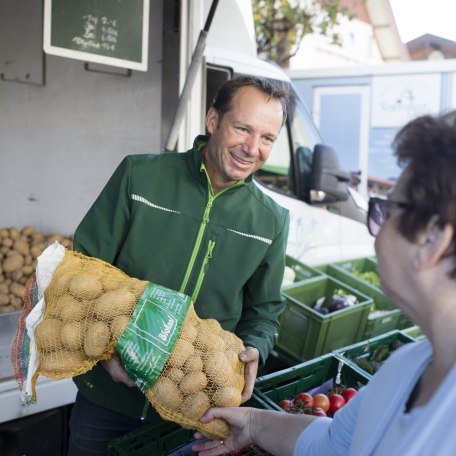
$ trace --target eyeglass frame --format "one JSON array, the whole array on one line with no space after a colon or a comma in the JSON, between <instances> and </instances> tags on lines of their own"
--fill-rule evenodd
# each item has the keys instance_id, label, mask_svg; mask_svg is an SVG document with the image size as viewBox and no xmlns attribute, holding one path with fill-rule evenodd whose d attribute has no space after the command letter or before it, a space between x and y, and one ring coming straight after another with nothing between
<instances>
[{"instance_id":1,"label":"eyeglass frame","mask_svg":"<svg viewBox=\"0 0 456 456\"><path fill-rule=\"evenodd\" d=\"M376 197L370 197L368 203L368 210L366 224L369 232L373 237L377 237L381 229L390 216L389 210L385 213L382 209L394 206L402 209L406 209L412 207L412 204L407 202L388 199ZM380 215L384 218L379 224L375 219L373 214L378 212L373 211L378 208L380 208ZM371 224L376 224L372 227Z\"/></svg>"}]
</instances>

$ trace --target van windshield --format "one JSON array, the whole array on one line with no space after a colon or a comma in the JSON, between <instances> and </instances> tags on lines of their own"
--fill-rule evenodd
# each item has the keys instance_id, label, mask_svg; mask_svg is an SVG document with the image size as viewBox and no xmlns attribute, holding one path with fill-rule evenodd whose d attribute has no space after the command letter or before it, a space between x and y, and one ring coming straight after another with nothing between
<instances>
[{"instance_id":1,"label":"van windshield","mask_svg":"<svg viewBox=\"0 0 456 456\"><path fill-rule=\"evenodd\" d=\"M261 170L256 172L256 178L268 186L273 187L291 195L295 193L293 174L293 157L299 157L309 162L309 168L312 161L312 155L315 144L323 142L320 135L303 103L297 95L292 85L290 88L294 94L295 98L287 107L288 111L288 119L281 132L272 150L271 156Z\"/></svg>"}]
</instances>

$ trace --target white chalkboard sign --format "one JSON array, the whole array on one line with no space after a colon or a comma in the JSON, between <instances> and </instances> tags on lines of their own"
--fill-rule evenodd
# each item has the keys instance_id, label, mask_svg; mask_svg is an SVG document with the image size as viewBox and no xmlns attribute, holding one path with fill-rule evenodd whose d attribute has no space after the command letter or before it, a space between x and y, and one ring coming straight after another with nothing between
<instances>
[{"instance_id":1,"label":"white chalkboard sign","mask_svg":"<svg viewBox=\"0 0 456 456\"><path fill-rule=\"evenodd\" d=\"M149 0L45 0L44 21L44 51L49 54L113 66L143 71L147 70L149 12Z\"/></svg>"}]
</instances>

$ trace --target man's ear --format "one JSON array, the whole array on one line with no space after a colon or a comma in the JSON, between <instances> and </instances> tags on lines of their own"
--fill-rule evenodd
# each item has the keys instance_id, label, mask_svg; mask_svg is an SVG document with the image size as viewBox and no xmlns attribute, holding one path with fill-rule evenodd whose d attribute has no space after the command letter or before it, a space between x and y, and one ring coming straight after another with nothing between
<instances>
[{"instance_id":1,"label":"man's ear","mask_svg":"<svg viewBox=\"0 0 456 456\"><path fill-rule=\"evenodd\" d=\"M218 118L219 118L217 110L213 107L210 107L206 116L206 127L209 133L213 135L213 133L217 127L218 123Z\"/></svg>"},{"instance_id":2,"label":"man's ear","mask_svg":"<svg viewBox=\"0 0 456 456\"><path fill-rule=\"evenodd\" d=\"M426 269L436 265L446 254L451 247L453 242L454 229L452 225L446 224L443 228L438 225L438 216L433 216L427 225L423 233L419 236L418 243L419 246L415 260L417 269Z\"/></svg>"}]
</instances>

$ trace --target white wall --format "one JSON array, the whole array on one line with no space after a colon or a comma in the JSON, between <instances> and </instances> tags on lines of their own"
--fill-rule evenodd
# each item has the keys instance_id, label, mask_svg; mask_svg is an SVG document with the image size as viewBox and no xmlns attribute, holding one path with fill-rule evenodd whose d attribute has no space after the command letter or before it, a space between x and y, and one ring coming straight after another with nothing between
<instances>
[{"instance_id":1,"label":"white wall","mask_svg":"<svg viewBox=\"0 0 456 456\"><path fill-rule=\"evenodd\" d=\"M45 56L46 81L44 86L27 84L0 80L0 227L32 225L38 230L48 233L57 232L68 235L72 233L122 158L127 154L144 153L156 153L160 151L162 21L162 0L151 0L149 66L148 72L133 71L131 77L84 71L84 62L51 56ZM16 21L14 6L2 10L2 14L10 14L9 21ZM24 61L36 59L34 55L20 55ZM4 36L0 29L0 39L15 39L10 36ZM28 14L40 14L39 8ZM23 29L17 33L27 33ZM5 64L4 55L0 59Z\"/></svg>"}]
</instances>

